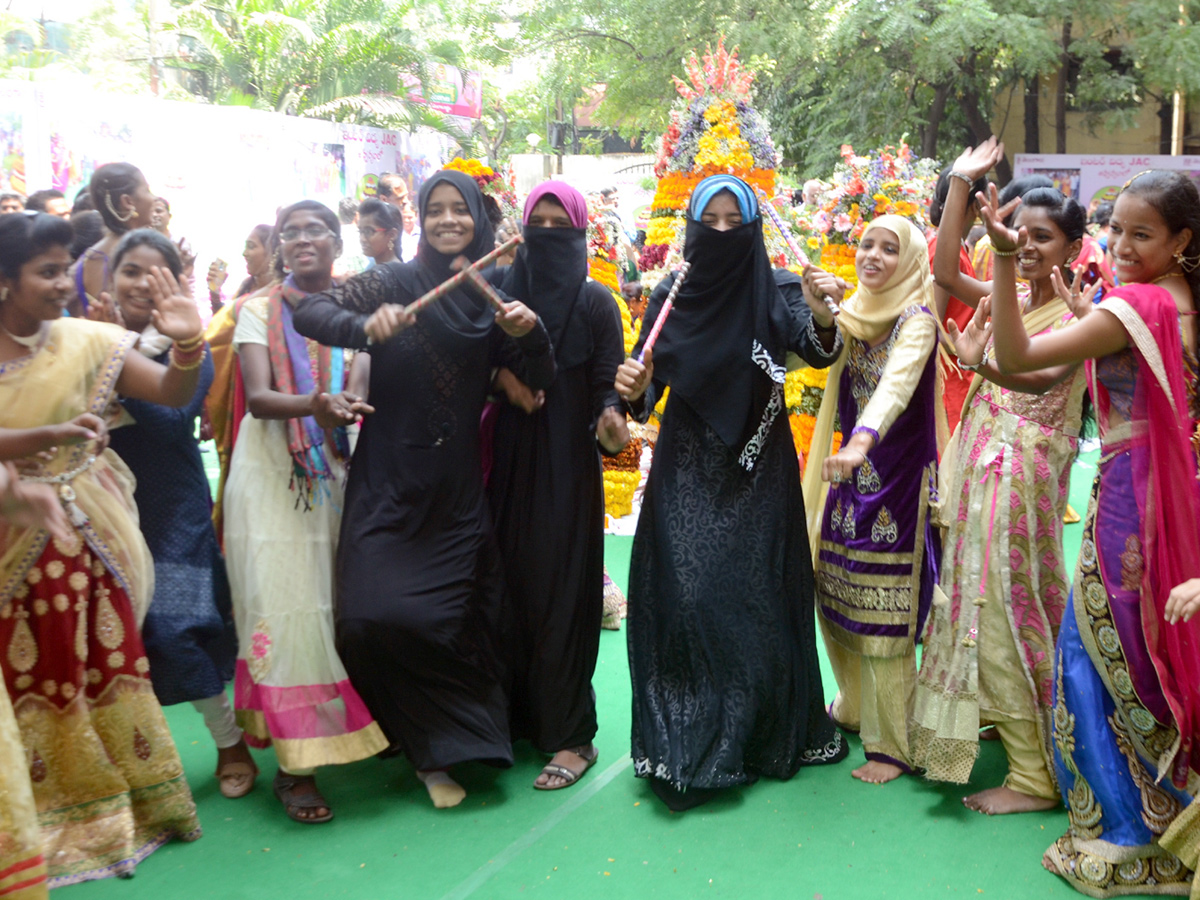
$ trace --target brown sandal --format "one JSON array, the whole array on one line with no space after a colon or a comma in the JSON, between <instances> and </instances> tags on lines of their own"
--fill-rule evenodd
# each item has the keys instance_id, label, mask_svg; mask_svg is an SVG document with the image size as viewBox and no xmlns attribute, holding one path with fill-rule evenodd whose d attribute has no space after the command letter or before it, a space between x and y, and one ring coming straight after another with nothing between
<instances>
[{"instance_id":1,"label":"brown sandal","mask_svg":"<svg viewBox=\"0 0 1200 900\"><path fill-rule=\"evenodd\" d=\"M283 804L288 817L301 824L321 824L331 821L334 816L329 804L316 788L314 776L293 776L279 770L274 779L273 788L275 795ZM301 810L319 809L324 808L329 811L324 817L307 817L299 815ZM309 782L313 787L313 792L308 794L295 794L296 787Z\"/></svg>"}]
</instances>

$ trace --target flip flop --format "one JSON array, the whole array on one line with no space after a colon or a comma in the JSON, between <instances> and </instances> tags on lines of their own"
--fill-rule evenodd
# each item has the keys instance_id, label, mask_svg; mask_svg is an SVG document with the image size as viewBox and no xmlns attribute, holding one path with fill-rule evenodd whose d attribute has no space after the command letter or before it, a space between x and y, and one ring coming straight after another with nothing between
<instances>
[{"instance_id":1,"label":"flip flop","mask_svg":"<svg viewBox=\"0 0 1200 900\"><path fill-rule=\"evenodd\" d=\"M593 746L591 757L585 756L581 751L584 747L570 748L569 752L572 752L584 759L585 764L582 770L576 772L566 767L551 763L544 766L540 774L544 774L548 776L556 776L564 779L564 783L555 786L534 784L534 789L548 791L557 790L572 786L576 782L594 765L598 757L598 749Z\"/></svg>"},{"instance_id":2,"label":"flip flop","mask_svg":"<svg viewBox=\"0 0 1200 900\"><path fill-rule=\"evenodd\" d=\"M333 819L333 813L327 800L317 790L310 794L300 795L295 794L296 787L305 781L312 782L315 789L315 779L311 776L291 776L279 770L274 778L273 788L275 795L284 805L289 818L301 824L320 824L328 822ZM330 811L324 816L314 818L299 816L299 810L325 808Z\"/></svg>"}]
</instances>

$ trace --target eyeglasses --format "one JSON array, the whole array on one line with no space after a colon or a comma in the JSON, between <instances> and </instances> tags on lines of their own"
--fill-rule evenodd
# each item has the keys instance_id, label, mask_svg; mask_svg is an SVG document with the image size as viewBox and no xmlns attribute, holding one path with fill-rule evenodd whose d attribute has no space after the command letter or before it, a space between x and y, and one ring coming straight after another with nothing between
<instances>
[{"instance_id":1,"label":"eyeglasses","mask_svg":"<svg viewBox=\"0 0 1200 900\"><path fill-rule=\"evenodd\" d=\"M287 228L280 232L280 237L283 242L293 242L303 237L311 241L315 241L327 237L332 236L334 233L324 226L310 225L302 229L296 228Z\"/></svg>"},{"instance_id":2,"label":"eyeglasses","mask_svg":"<svg viewBox=\"0 0 1200 900\"><path fill-rule=\"evenodd\" d=\"M372 238L377 233L385 231L386 229L368 226L361 226L357 229L361 237Z\"/></svg>"}]
</instances>

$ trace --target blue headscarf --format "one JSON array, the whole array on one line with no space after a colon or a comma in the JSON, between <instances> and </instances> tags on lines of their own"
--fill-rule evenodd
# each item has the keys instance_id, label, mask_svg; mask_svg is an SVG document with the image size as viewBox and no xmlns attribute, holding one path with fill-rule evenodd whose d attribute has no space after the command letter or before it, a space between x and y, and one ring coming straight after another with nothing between
<instances>
[{"instance_id":1,"label":"blue headscarf","mask_svg":"<svg viewBox=\"0 0 1200 900\"><path fill-rule=\"evenodd\" d=\"M698 221L712 198L721 191L728 191L733 194L738 204L744 223L748 223L758 218L760 214L756 195L753 188L744 181L734 176L726 174L719 174L703 179L694 189L689 205L689 216Z\"/></svg>"}]
</instances>

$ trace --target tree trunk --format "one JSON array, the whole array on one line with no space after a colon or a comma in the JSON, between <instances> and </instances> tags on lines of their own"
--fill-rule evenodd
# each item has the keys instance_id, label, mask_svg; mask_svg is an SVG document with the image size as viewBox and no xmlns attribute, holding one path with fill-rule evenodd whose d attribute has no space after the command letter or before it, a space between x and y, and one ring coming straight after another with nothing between
<instances>
[{"instance_id":1,"label":"tree trunk","mask_svg":"<svg viewBox=\"0 0 1200 900\"><path fill-rule=\"evenodd\" d=\"M1057 83L1055 121L1056 153L1064 155L1067 151L1067 127L1066 123L1067 103L1067 83L1070 64L1070 50L1072 25L1068 17L1063 23L1061 44L1062 48L1060 68Z\"/></svg>"},{"instance_id":2,"label":"tree trunk","mask_svg":"<svg viewBox=\"0 0 1200 900\"><path fill-rule=\"evenodd\" d=\"M1040 146L1039 95L1040 89L1039 76L1035 74L1025 79L1024 105L1024 130L1025 134L1024 149L1025 153L1036 154L1040 153Z\"/></svg>"},{"instance_id":3,"label":"tree trunk","mask_svg":"<svg viewBox=\"0 0 1200 900\"><path fill-rule=\"evenodd\" d=\"M1173 140L1173 106L1170 100L1165 100L1160 103L1158 114L1160 121L1159 155L1171 155Z\"/></svg>"},{"instance_id":4,"label":"tree trunk","mask_svg":"<svg viewBox=\"0 0 1200 900\"><path fill-rule=\"evenodd\" d=\"M923 135L921 153L922 157L930 159L936 159L937 155L938 135L943 118L949 91L949 84L935 85L935 94Z\"/></svg>"},{"instance_id":5,"label":"tree trunk","mask_svg":"<svg viewBox=\"0 0 1200 900\"><path fill-rule=\"evenodd\" d=\"M963 91L961 98L961 105L971 132L972 142L975 147L988 140L993 134L991 123L981 110L981 100L977 91L972 87ZM1006 156L996 164L997 175L1001 185L1006 184L1012 180L1013 174L1011 166Z\"/></svg>"}]
</instances>

